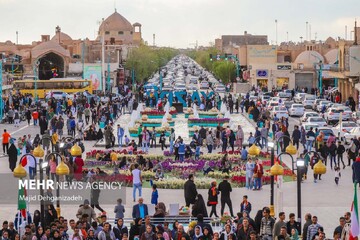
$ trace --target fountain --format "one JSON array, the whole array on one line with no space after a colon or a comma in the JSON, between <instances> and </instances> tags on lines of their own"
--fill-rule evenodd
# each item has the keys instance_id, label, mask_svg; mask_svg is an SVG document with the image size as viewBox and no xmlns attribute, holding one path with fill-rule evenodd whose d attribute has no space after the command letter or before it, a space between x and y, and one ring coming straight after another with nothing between
<instances>
[{"instance_id":1,"label":"fountain","mask_svg":"<svg viewBox=\"0 0 360 240\"><path fill-rule=\"evenodd\" d=\"M194 118L199 119L200 118L198 113L197 110L197 105L195 104L193 104L193 112Z\"/></svg>"},{"instance_id":2,"label":"fountain","mask_svg":"<svg viewBox=\"0 0 360 240\"><path fill-rule=\"evenodd\" d=\"M225 103L222 101L220 109L220 113L224 114L228 111Z\"/></svg>"}]
</instances>

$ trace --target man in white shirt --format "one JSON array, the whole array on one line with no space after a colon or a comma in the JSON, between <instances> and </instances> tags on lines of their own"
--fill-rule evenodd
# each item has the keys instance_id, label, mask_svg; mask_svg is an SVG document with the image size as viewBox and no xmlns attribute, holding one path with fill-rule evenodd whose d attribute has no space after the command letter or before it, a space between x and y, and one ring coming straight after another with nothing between
<instances>
[{"instance_id":1,"label":"man in white shirt","mask_svg":"<svg viewBox=\"0 0 360 240\"><path fill-rule=\"evenodd\" d=\"M143 196L142 195L142 182L141 171L139 170L139 166L136 162L135 167L136 168L132 171L133 185L133 200L135 203L136 199L136 189L140 190L139 191L139 197Z\"/></svg>"}]
</instances>

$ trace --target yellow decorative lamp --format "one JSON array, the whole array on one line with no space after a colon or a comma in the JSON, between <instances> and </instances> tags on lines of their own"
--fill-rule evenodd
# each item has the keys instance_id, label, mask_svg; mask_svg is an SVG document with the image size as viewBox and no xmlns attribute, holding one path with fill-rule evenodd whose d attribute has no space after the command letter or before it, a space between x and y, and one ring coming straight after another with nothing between
<instances>
[{"instance_id":1,"label":"yellow decorative lamp","mask_svg":"<svg viewBox=\"0 0 360 240\"><path fill-rule=\"evenodd\" d=\"M252 156L258 156L260 153L260 148L258 147L254 144L249 148L248 154Z\"/></svg>"},{"instance_id":2,"label":"yellow decorative lamp","mask_svg":"<svg viewBox=\"0 0 360 240\"><path fill-rule=\"evenodd\" d=\"M56 174L59 176L69 175L70 173L69 167L62 161L61 161L56 168Z\"/></svg>"},{"instance_id":3,"label":"yellow decorative lamp","mask_svg":"<svg viewBox=\"0 0 360 240\"><path fill-rule=\"evenodd\" d=\"M33 151L33 156L40 158L44 157L44 151L40 144L38 144L38 145Z\"/></svg>"},{"instance_id":4,"label":"yellow decorative lamp","mask_svg":"<svg viewBox=\"0 0 360 240\"><path fill-rule=\"evenodd\" d=\"M326 172L326 167L323 163L322 160L319 160L314 166L314 174L325 174Z\"/></svg>"},{"instance_id":5,"label":"yellow decorative lamp","mask_svg":"<svg viewBox=\"0 0 360 240\"><path fill-rule=\"evenodd\" d=\"M297 150L295 146L291 143L290 143L288 147L287 146L285 150L286 152L287 153L291 155L295 155L297 152Z\"/></svg>"},{"instance_id":6,"label":"yellow decorative lamp","mask_svg":"<svg viewBox=\"0 0 360 240\"><path fill-rule=\"evenodd\" d=\"M82 155L82 151L80 147L76 144L73 146L72 145L71 152L70 150L72 156L80 156Z\"/></svg>"},{"instance_id":7,"label":"yellow decorative lamp","mask_svg":"<svg viewBox=\"0 0 360 240\"><path fill-rule=\"evenodd\" d=\"M270 174L274 176L276 176L283 175L284 173L284 169L278 162L274 162L276 163L270 168Z\"/></svg>"},{"instance_id":8,"label":"yellow decorative lamp","mask_svg":"<svg viewBox=\"0 0 360 240\"><path fill-rule=\"evenodd\" d=\"M148 116L146 115L142 115L142 119L141 117L142 121L146 121L145 122L148 120Z\"/></svg>"},{"instance_id":9,"label":"yellow decorative lamp","mask_svg":"<svg viewBox=\"0 0 360 240\"><path fill-rule=\"evenodd\" d=\"M27 174L26 170L21 164L21 163L14 169L13 174L13 176L17 178L23 178L27 176Z\"/></svg>"},{"instance_id":10,"label":"yellow decorative lamp","mask_svg":"<svg viewBox=\"0 0 360 240\"><path fill-rule=\"evenodd\" d=\"M168 114L167 115L166 117L167 121L171 121L172 119L172 115Z\"/></svg>"}]
</instances>

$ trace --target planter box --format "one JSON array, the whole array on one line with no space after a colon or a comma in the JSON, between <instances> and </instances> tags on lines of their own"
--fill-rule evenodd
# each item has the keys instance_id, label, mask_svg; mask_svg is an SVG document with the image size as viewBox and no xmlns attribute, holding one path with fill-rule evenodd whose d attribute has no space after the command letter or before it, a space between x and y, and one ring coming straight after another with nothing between
<instances>
[{"instance_id":1,"label":"planter box","mask_svg":"<svg viewBox=\"0 0 360 240\"><path fill-rule=\"evenodd\" d=\"M160 127L162 126L162 122L157 122L159 123L155 122L157 123L152 122L148 123L149 122L142 122L142 124L141 122L142 126L147 127L152 127L150 128L155 127ZM168 124L172 127L174 127L175 123L176 122L171 122Z\"/></svg>"},{"instance_id":2,"label":"planter box","mask_svg":"<svg viewBox=\"0 0 360 240\"><path fill-rule=\"evenodd\" d=\"M162 119L163 117L163 115L147 115L148 117L148 119ZM176 118L176 114L172 114L172 116L171 114L172 118Z\"/></svg>"}]
</instances>

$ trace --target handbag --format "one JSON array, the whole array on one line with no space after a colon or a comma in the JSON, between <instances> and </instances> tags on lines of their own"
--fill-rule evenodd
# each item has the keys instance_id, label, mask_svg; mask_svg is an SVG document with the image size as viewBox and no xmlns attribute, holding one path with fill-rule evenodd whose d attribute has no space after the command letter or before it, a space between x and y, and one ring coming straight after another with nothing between
<instances>
[{"instance_id":1,"label":"handbag","mask_svg":"<svg viewBox=\"0 0 360 240\"><path fill-rule=\"evenodd\" d=\"M207 202L207 206L211 206L209 199Z\"/></svg>"},{"instance_id":2,"label":"handbag","mask_svg":"<svg viewBox=\"0 0 360 240\"><path fill-rule=\"evenodd\" d=\"M254 178L258 178L258 173L254 173L253 176Z\"/></svg>"}]
</instances>

